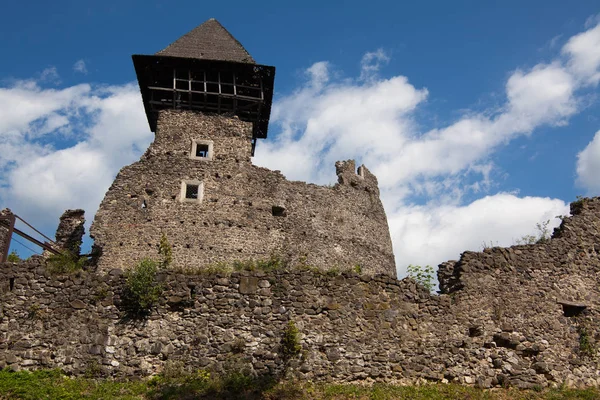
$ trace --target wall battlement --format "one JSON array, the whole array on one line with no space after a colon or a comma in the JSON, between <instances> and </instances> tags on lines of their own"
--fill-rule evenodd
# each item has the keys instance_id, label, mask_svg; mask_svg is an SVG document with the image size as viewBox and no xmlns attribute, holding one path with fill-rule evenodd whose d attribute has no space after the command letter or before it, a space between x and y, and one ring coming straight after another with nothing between
<instances>
[{"instance_id":1,"label":"wall battlement","mask_svg":"<svg viewBox=\"0 0 600 400\"><path fill-rule=\"evenodd\" d=\"M287 181L281 173L251 165L251 146L252 125L237 118L182 111L164 110L159 113L155 140L139 161L122 169L100 205L91 229L96 248L100 250L99 270L130 267L143 258L154 256L163 232L173 246L173 265L186 268L203 268L221 262L252 259L268 259L273 253L294 265L300 261L321 268L351 269L358 264L365 273L396 275L391 239L375 176L364 165L357 169L353 160L335 163L339 183L331 187ZM185 199L189 187L198 192Z\"/></svg>"}]
</instances>

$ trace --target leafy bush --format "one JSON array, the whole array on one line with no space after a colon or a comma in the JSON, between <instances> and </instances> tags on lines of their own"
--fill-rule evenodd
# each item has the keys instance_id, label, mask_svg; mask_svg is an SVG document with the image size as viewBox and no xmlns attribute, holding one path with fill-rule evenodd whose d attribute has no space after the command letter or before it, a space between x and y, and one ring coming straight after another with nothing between
<instances>
[{"instance_id":1,"label":"leafy bush","mask_svg":"<svg viewBox=\"0 0 600 400\"><path fill-rule=\"evenodd\" d=\"M17 263L21 261L23 261L22 260L16 252L14 249L9 255L8 253L7 261L10 262Z\"/></svg>"},{"instance_id":2,"label":"leafy bush","mask_svg":"<svg viewBox=\"0 0 600 400\"><path fill-rule=\"evenodd\" d=\"M412 264L407 267L407 272L409 277L410 277L430 291L432 291L434 284L434 268L428 265L426 266L412 265Z\"/></svg>"},{"instance_id":3,"label":"leafy bush","mask_svg":"<svg viewBox=\"0 0 600 400\"><path fill-rule=\"evenodd\" d=\"M59 274L72 273L83 269L87 260L87 258L73 252L69 250L62 250L62 252L49 256L47 260L47 268L49 272L55 274Z\"/></svg>"},{"instance_id":4,"label":"leafy bush","mask_svg":"<svg viewBox=\"0 0 600 400\"><path fill-rule=\"evenodd\" d=\"M138 316L144 316L149 314L151 310L157 303L162 292L162 286L156 282L156 276L158 271L158 267L155 261L148 259L144 259L138 264L126 272L126 280L123 295L124 304L127 310L131 315Z\"/></svg>"}]
</instances>

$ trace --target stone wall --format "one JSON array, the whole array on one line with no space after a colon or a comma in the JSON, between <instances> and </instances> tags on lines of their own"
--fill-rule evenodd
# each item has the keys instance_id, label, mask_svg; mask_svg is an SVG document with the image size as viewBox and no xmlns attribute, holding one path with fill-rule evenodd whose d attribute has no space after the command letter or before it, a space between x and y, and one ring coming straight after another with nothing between
<instances>
[{"instance_id":1,"label":"stone wall","mask_svg":"<svg viewBox=\"0 0 600 400\"><path fill-rule=\"evenodd\" d=\"M331 187L288 181L278 172L251 165L251 124L236 118L170 110L160 112L155 139L141 160L121 170L100 206L90 232L95 241L96 250L101 252L98 269L105 271L115 268L128 268L143 258L154 256L163 232L173 247L174 265L189 268L201 268L221 262L251 259L268 259L273 253L292 263L301 262L325 268L351 269L358 264L368 274L382 273L396 277L396 272L387 219L381 202L376 178L363 166L356 170L353 161L337 162L336 167L339 183ZM182 202L182 181L203 182L202 202ZM190 154L193 140L212 142L211 159L191 159Z\"/></svg>"},{"instance_id":2,"label":"stone wall","mask_svg":"<svg viewBox=\"0 0 600 400\"><path fill-rule=\"evenodd\" d=\"M598 256L600 197L573 205L573 217L567 218L549 243L489 249L481 253L465 252L458 262L444 264L439 275L444 294L434 296L409 279L398 281L384 274L374 277L348 272L336 275L305 270L235 272L229 275L209 273L187 275L167 270L158 277L165 289L159 306L146 321L126 321L120 293L124 278L119 268L105 274L88 272L66 276L50 276L37 258L25 264L5 264L0 267L1 312L0 327L0 367L23 368L57 367L80 374L99 365L104 373L116 376L147 375L159 372L168 361L183 361L187 367L220 370L242 365L259 374L279 374L284 367L279 344L287 321L294 320L301 333L302 355L293 360L289 373L303 379L343 381L370 379L389 382L412 382L419 379L475 384L485 387L503 384L529 388L556 384L599 385L597 344L600 339L598 307L600 263Z\"/></svg>"}]
</instances>

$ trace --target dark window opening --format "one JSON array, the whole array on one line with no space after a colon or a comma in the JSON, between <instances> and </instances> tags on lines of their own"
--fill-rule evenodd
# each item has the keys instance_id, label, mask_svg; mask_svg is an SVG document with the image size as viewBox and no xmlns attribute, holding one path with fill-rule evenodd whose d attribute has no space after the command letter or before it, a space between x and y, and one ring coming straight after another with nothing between
<instances>
[{"instance_id":1,"label":"dark window opening","mask_svg":"<svg viewBox=\"0 0 600 400\"><path fill-rule=\"evenodd\" d=\"M185 194L186 199L198 199L198 197L199 185L195 184L186 184L186 196Z\"/></svg>"},{"instance_id":2,"label":"dark window opening","mask_svg":"<svg viewBox=\"0 0 600 400\"><path fill-rule=\"evenodd\" d=\"M469 337L475 337L482 336L484 332L483 333L483 328L480 326L472 326L474 327L469 327Z\"/></svg>"},{"instance_id":3,"label":"dark window opening","mask_svg":"<svg viewBox=\"0 0 600 400\"><path fill-rule=\"evenodd\" d=\"M12 291L13 291L14 288L15 278L9 278L9 290Z\"/></svg>"},{"instance_id":4,"label":"dark window opening","mask_svg":"<svg viewBox=\"0 0 600 400\"><path fill-rule=\"evenodd\" d=\"M566 317L576 317L583 313L586 310L587 306L583 304L578 304L567 302L562 302L558 303L561 304L563 309L563 315Z\"/></svg>"},{"instance_id":5,"label":"dark window opening","mask_svg":"<svg viewBox=\"0 0 600 400\"><path fill-rule=\"evenodd\" d=\"M285 211L285 207L275 205L273 206L272 207L272 215L275 216L284 216L286 215Z\"/></svg>"},{"instance_id":6,"label":"dark window opening","mask_svg":"<svg viewBox=\"0 0 600 400\"><path fill-rule=\"evenodd\" d=\"M209 145L207 144L197 144L196 147L196 157L200 157L204 158L208 157L209 149Z\"/></svg>"}]
</instances>

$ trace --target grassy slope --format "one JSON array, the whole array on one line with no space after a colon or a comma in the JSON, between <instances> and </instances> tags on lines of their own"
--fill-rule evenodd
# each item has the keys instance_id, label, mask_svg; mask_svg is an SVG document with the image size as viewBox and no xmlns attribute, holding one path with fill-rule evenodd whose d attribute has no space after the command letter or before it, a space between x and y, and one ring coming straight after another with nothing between
<instances>
[{"instance_id":1,"label":"grassy slope","mask_svg":"<svg viewBox=\"0 0 600 400\"><path fill-rule=\"evenodd\" d=\"M258 380L239 374L234 374L224 378L211 378L208 373L202 372L197 375L166 378L156 377L148 381L120 382L105 379L71 378L56 370L29 372L11 372L7 370L0 370L0 399L61 399L149 399L268 399L337 399L425 399L429 400L446 399L492 399L496 400L515 399L525 399L529 400L544 399L560 400L567 399L600 399L600 390L593 388L582 390L560 389L540 391L521 391L514 389L481 390L466 386L433 384L429 385L408 387L377 384L371 386L300 383L296 382L276 383L270 380Z\"/></svg>"}]
</instances>

